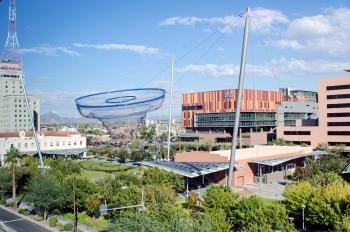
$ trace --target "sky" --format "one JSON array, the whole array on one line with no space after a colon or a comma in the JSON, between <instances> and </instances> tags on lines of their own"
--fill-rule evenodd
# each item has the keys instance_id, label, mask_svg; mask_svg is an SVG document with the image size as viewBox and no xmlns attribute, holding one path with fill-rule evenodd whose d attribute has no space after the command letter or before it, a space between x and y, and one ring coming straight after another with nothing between
<instances>
[{"instance_id":1,"label":"sky","mask_svg":"<svg viewBox=\"0 0 350 232\"><path fill-rule=\"evenodd\" d=\"M28 93L41 97L41 113L52 111L66 117L79 117L73 100L80 96L96 92L141 87L159 87L169 90L171 56L175 56L174 100L173 108L175 116L179 118L181 111L181 94L187 92L237 88L237 84L242 47L244 17L241 17L247 7L252 8L247 59L246 78L244 88L274 90L283 87L298 89L317 90L317 80L324 77L347 76L342 70L350 65L350 2L346 0L302 1L266 0L262 1L232 0L149 0L145 1L131 0L106 0L100 1L84 0L17 0L17 36L23 53L24 69ZM8 0L1 0L0 5L0 40L5 44L7 34ZM168 93L163 107L149 117L167 117L169 106Z\"/></svg>"}]
</instances>

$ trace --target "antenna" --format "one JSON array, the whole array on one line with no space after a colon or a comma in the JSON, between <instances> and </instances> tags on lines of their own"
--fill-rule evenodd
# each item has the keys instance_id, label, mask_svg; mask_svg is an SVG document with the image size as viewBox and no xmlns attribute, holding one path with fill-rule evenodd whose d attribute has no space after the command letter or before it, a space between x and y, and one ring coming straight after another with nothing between
<instances>
[{"instance_id":1,"label":"antenna","mask_svg":"<svg viewBox=\"0 0 350 232\"><path fill-rule=\"evenodd\" d=\"M39 143L34 124L31 107L30 107L28 98L24 82L24 78L22 60L22 56L17 37L16 28L16 0L10 0L9 9L8 33L7 39L3 50L0 58L4 61L9 61L15 63L19 65L22 71L22 75L20 75L20 79L22 87L23 94L25 99L28 113L30 120L33 133L33 137L35 141L40 161L40 168L44 168L44 164L42 155Z\"/></svg>"},{"instance_id":2,"label":"antenna","mask_svg":"<svg viewBox=\"0 0 350 232\"><path fill-rule=\"evenodd\" d=\"M4 49L3 50L1 58L6 61L11 61L16 62L16 63L21 65L22 64L22 60L21 53L17 37L16 28L16 0L10 0L9 9L8 31L8 34Z\"/></svg>"}]
</instances>

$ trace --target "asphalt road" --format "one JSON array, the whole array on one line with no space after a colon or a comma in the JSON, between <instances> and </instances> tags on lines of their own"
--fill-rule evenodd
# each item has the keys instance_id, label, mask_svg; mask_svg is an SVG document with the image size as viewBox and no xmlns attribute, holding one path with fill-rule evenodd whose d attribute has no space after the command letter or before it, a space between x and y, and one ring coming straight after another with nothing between
<instances>
[{"instance_id":1,"label":"asphalt road","mask_svg":"<svg viewBox=\"0 0 350 232\"><path fill-rule=\"evenodd\" d=\"M0 223L4 224L7 227L15 231L20 232L50 232L50 231L44 228L18 216L14 214L4 210L0 208Z\"/></svg>"}]
</instances>

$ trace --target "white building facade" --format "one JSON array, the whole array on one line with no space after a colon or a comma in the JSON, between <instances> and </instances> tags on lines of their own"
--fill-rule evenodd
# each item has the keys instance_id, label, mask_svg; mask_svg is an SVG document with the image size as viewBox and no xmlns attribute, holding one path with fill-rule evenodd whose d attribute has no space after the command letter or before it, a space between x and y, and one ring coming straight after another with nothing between
<instances>
[{"instance_id":1,"label":"white building facade","mask_svg":"<svg viewBox=\"0 0 350 232\"><path fill-rule=\"evenodd\" d=\"M38 138L41 151L44 155L53 156L64 156L62 157L73 155L85 157L86 155L86 137L78 132L64 131L47 131L38 133ZM22 131L18 132L0 132L0 166L4 165L5 157L6 152L13 147L19 149L21 154L25 154L32 155L37 154L37 150L34 139L32 136L32 132L27 132Z\"/></svg>"},{"instance_id":2,"label":"white building facade","mask_svg":"<svg viewBox=\"0 0 350 232\"><path fill-rule=\"evenodd\" d=\"M23 91L21 81L23 74L21 67L17 64L12 62L4 61L0 63L0 131L10 132L13 131L28 131L32 130L31 124ZM33 96L28 96L29 104L32 112L30 112L33 118L35 130L38 131L40 130L40 98Z\"/></svg>"}]
</instances>

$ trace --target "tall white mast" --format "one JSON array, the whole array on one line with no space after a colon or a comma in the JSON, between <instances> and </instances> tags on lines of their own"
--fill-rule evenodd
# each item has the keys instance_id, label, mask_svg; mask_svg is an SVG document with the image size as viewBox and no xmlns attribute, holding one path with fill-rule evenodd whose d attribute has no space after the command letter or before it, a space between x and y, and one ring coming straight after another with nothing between
<instances>
[{"instance_id":1,"label":"tall white mast","mask_svg":"<svg viewBox=\"0 0 350 232\"><path fill-rule=\"evenodd\" d=\"M239 77L238 92L236 99L237 105L236 103L235 118L233 131L232 138L231 151L229 167L229 171L228 175L227 186L234 186L233 179L233 172L235 160L236 153L237 139L239 127L240 113L242 94L245 73L246 61L246 54L248 43L249 26L250 22L250 8L247 8L245 16L246 16L245 21L245 27L243 41L242 52Z\"/></svg>"},{"instance_id":2,"label":"tall white mast","mask_svg":"<svg viewBox=\"0 0 350 232\"><path fill-rule=\"evenodd\" d=\"M168 130L168 135L167 152L167 161L170 161L170 157L171 141L171 131L172 115L172 111L173 93L173 88L174 70L174 62L175 58L173 55L172 60L171 76L170 87L170 96L169 113Z\"/></svg>"}]
</instances>

